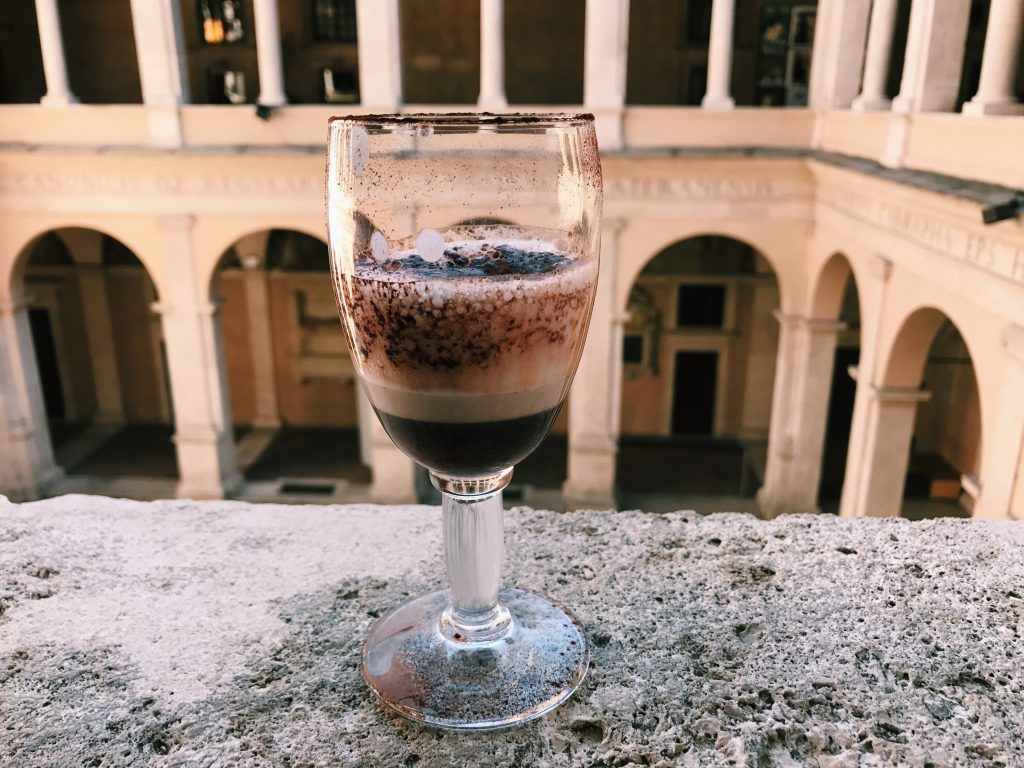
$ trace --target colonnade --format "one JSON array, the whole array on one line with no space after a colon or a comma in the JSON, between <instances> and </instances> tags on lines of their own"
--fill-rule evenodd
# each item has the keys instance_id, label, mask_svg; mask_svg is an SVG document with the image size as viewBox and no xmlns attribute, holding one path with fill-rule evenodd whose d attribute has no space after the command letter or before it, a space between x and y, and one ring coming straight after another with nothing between
<instances>
[{"instance_id":1,"label":"colonnade","mask_svg":"<svg viewBox=\"0 0 1024 768\"><path fill-rule=\"evenodd\" d=\"M913 0L900 93L891 104L884 90L893 54L898 0L820 0L811 88L811 106L869 111L923 112L952 110L956 104L971 0ZM155 110L150 120L153 141L165 145L181 144L181 130L173 118L173 109L188 102L180 15L176 0L132 0L134 25L144 103ZM599 113L620 112L625 102L629 0L588 0L585 21L584 106ZM394 111L402 104L399 0L356 0L361 105L371 108ZM1019 114L1024 111L1013 90L1024 33L1024 4L1017 0L991 0L978 91L962 110L968 115ZM712 111L734 108L731 84L736 0L713 0L708 48L707 85L701 106ZM270 108L286 105L277 0L254 0L254 21L260 89L258 102ZM479 109L500 110L507 106L504 83L503 0L481 0ZM35 0L46 85L42 105L67 106L77 101L69 85L57 0ZM609 119L605 140L611 147L621 142L621 128Z\"/></svg>"}]
</instances>

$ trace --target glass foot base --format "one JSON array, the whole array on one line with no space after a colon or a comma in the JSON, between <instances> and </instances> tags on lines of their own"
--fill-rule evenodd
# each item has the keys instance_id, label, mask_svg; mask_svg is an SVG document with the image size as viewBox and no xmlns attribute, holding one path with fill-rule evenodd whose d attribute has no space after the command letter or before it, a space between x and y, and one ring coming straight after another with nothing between
<instances>
[{"instance_id":1,"label":"glass foot base","mask_svg":"<svg viewBox=\"0 0 1024 768\"><path fill-rule=\"evenodd\" d=\"M412 720L448 730L477 731L507 728L537 718L569 698L583 681L590 660L581 628L571 616L539 596L514 589L502 589L497 600L512 614L512 627L504 637L490 642L462 643L447 639L441 632L440 619L451 598L447 589L413 600L378 621L371 629L363 648L362 675L383 703Z\"/></svg>"}]
</instances>

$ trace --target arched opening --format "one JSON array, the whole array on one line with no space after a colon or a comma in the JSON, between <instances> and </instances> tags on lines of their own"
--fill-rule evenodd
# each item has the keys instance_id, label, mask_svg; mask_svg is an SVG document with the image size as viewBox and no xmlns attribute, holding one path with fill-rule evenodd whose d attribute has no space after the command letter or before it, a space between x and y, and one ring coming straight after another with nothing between
<instances>
[{"instance_id":1,"label":"arched opening","mask_svg":"<svg viewBox=\"0 0 1024 768\"><path fill-rule=\"evenodd\" d=\"M819 277L813 298L812 317L816 319L835 320L842 324L835 334L835 352L830 377L828 409L823 447L819 493L820 508L827 512L838 512L845 473L856 391L855 371L859 363L860 351L860 310L857 285L848 260L842 253L836 253L826 263Z\"/></svg>"},{"instance_id":2,"label":"arched opening","mask_svg":"<svg viewBox=\"0 0 1024 768\"><path fill-rule=\"evenodd\" d=\"M322 240L296 231L275 228L241 237L222 255L213 279L212 293L223 302L219 312L239 467L247 481L247 494L258 497L296 497L337 501L370 481L360 441L358 390L331 287L327 246Z\"/></svg>"},{"instance_id":3,"label":"arched opening","mask_svg":"<svg viewBox=\"0 0 1024 768\"><path fill-rule=\"evenodd\" d=\"M49 232L36 239L25 251L20 272L26 301L34 354L51 440L57 461L68 477L61 490L115 491L129 495L173 496L173 481L179 476L173 439L173 415L160 317L150 309L158 297L154 284L141 261L127 246L110 236L91 229L69 228ZM130 478L127 486L119 478Z\"/></svg>"},{"instance_id":4,"label":"arched opening","mask_svg":"<svg viewBox=\"0 0 1024 768\"><path fill-rule=\"evenodd\" d=\"M902 494L901 516L916 519L949 516L970 516L978 490L978 472L981 456L981 412L978 385L970 352L959 330L945 314L933 307L916 310L905 322L893 345L886 371L885 385L897 391L920 391L915 414L903 431L894 429L890 439L894 450L905 451L908 458Z\"/></svg>"},{"instance_id":5,"label":"arched opening","mask_svg":"<svg viewBox=\"0 0 1024 768\"><path fill-rule=\"evenodd\" d=\"M624 331L621 424L617 477L624 505L646 508L684 504L721 510L724 496L730 509L755 511L754 494L763 481L779 326L773 314L780 304L778 283L770 263L751 246L732 238L707 235L680 241L663 250L648 263L632 286Z\"/></svg>"}]
</instances>

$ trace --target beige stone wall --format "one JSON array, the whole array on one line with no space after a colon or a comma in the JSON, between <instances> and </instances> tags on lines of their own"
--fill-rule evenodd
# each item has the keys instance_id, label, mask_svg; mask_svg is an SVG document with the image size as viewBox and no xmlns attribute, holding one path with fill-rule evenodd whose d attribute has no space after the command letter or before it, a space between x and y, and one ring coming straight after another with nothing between
<instances>
[{"instance_id":1,"label":"beige stone wall","mask_svg":"<svg viewBox=\"0 0 1024 768\"><path fill-rule=\"evenodd\" d=\"M328 276L324 274L299 274L272 272L270 276L270 296L276 381L281 418L284 423L299 426L323 426L356 427L356 394L354 386L354 372L347 350Z\"/></svg>"},{"instance_id":2,"label":"beige stone wall","mask_svg":"<svg viewBox=\"0 0 1024 768\"><path fill-rule=\"evenodd\" d=\"M625 365L621 407L622 434L664 436L671 434L674 370L677 351L713 351L719 353L714 436L764 439L768 429L778 333L773 311L778 308L778 292L770 272L762 276L734 277L700 277L683 275L656 277L642 275L636 282L652 299L660 318L656 355L656 372L648 365ZM680 284L696 282L724 284L727 290L725 326L721 329L687 329L675 327L675 297ZM626 323L626 334L642 333L640 327L634 323Z\"/></svg>"}]
</instances>

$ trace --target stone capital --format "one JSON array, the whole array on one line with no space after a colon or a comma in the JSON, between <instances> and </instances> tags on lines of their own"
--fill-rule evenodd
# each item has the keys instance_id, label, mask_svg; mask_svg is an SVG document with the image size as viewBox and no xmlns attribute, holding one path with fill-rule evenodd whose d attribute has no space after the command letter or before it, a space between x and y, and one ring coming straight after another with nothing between
<instances>
[{"instance_id":1,"label":"stone capital","mask_svg":"<svg viewBox=\"0 0 1024 768\"><path fill-rule=\"evenodd\" d=\"M927 390L904 387L892 387L872 385L871 390L872 399L881 404L915 406L919 403L926 402L931 399L932 393Z\"/></svg>"},{"instance_id":2,"label":"stone capital","mask_svg":"<svg viewBox=\"0 0 1024 768\"><path fill-rule=\"evenodd\" d=\"M785 313L780 309L775 309L772 313L773 315L782 327L791 329L797 327L803 317L795 314L789 314Z\"/></svg>"},{"instance_id":3,"label":"stone capital","mask_svg":"<svg viewBox=\"0 0 1024 768\"><path fill-rule=\"evenodd\" d=\"M218 314L226 301L223 297L218 296L213 298L206 304L202 304L197 308L200 315L206 317L212 317Z\"/></svg>"},{"instance_id":4,"label":"stone capital","mask_svg":"<svg viewBox=\"0 0 1024 768\"><path fill-rule=\"evenodd\" d=\"M173 314L173 306L166 302L158 302L160 301L150 303L149 308L151 312L158 315L165 316L169 316Z\"/></svg>"},{"instance_id":5,"label":"stone capital","mask_svg":"<svg viewBox=\"0 0 1024 768\"><path fill-rule=\"evenodd\" d=\"M778 309L773 311L773 315L781 325L793 329L801 329L813 334L837 334L843 331L848 327L846 323L841 321L823 318L816 318L798 314L787 314Z\"/></svg>"},{"instance_id":6,"label":"stone capital","mask_svg":"<svg viewBox=\"0 0 1024 768\"><path fill-rule=\"evenodd\" d=\"M195 217L190 214L168 214L157 217L160 228L165 232L172 233L190 232L195 224Z\"/></svg>"},{"instance_id":7,"label":"stone capital","mask_svg":"<svg viewBox=\"0 0 1024 768\"><path fill-rule=\"evenodd\" d=\"M891 276L893 265L892 260L880 254L876 254L871 261L871 273L876 279L884 283L888 281Z\"/></svg>"},{"instance_id":8,"label":"stone capital","mask_svg":"<svg viewBox=\"0 0 1024 768\"><path fill-rule=\"evenodd\" d=\"M13 315L27 310L33 299L32 295L21 295L23 296L5 299L0 299L0 316Z\"/></svg>"}]
</instances>

